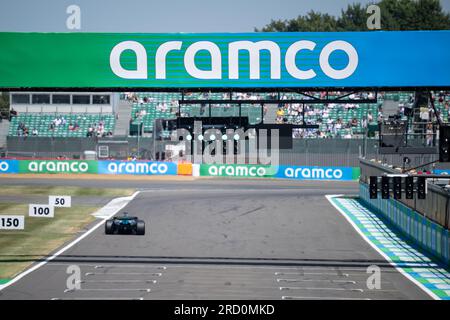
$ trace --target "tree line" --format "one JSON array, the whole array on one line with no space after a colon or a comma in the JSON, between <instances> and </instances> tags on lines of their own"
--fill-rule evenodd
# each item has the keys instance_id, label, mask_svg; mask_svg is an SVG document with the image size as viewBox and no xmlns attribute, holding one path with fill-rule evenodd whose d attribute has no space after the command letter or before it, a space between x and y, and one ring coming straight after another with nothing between
<instances>
[{"instance_id":1,"label":"tree line","mask_svg":"<svg viewBox=\"0 0 450 320\"><path fill-rule=\"evenodd\" d=\"M450 14L443 11L442 7L439 0L382 0L375 4L380 8L381 30L445 30L450 29ZM341 10L341 15L336 17L325 13L311 11L304 15L300 15L296 18L287 20L273 20L268 24L260 29L255 28L255 32L296 32L301 31L308 32L319 31L323 32L338 31L368 31L367 20L370 15L367 11L367 7L358 3L348 5L346 9Z\"/></svg>"}]
</instances>

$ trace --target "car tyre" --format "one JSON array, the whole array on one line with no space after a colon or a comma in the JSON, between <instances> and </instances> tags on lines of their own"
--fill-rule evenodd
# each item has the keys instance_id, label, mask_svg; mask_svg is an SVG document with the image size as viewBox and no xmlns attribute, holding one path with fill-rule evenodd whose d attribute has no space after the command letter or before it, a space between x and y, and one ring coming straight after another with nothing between
<instances>
[{"instance_id":1,"label":"car tyre","mask_svg":"<svg viewBox=\"0 0 450 320\"><path fill-rule=\"evenodd\" d=\"M114 232L114 228L113 221L111 220L107 220L105 224L105 234L113 234Z\"/></svg>"},{"instance_id":2,"label":"car tyre","mask_svg":"<svg viewBox=\"0 0 450 320\"><path fill-rule=\"evenodd\" d=\"M139 235L145 235L145 222L141 220L139 220L137 221L136 230L136 234Z\"/></svg>"}]
</instances>

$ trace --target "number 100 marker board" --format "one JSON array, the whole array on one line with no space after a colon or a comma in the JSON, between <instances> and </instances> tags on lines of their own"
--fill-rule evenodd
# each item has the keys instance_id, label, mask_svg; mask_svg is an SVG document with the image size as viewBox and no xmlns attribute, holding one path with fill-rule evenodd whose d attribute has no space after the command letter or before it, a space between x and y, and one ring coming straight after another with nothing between
<instances>
[{"instance_id":1,"label":"number 100 marker board","mask_svg":"<svg viewBox=\"0 0 450 320\"><path fill-rule=\"evenodd\" d=\"M29 207L29 216L32 217L54 218L54 207L50 205L30 204Z\"/></svg>"}]
</instances>

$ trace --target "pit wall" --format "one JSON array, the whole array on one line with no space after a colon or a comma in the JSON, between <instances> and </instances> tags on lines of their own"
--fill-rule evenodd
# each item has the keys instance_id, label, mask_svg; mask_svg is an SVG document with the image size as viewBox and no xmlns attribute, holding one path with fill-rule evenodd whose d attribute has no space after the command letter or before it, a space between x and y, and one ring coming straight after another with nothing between
<instances>
[{"instance_id":1,"label":"pit wall","mask_svg":"<svg viewBox=\"0 0 450 320\"><path fill-rule=\"evenodd\" d=\"M34 174L45 173L56 174L60 173L69 174L107 174L152 175L177 175L238 178L271 178L305 180L331 180L344 181L357 180L361 174L359 168L347 167L290 166L246 165L234 165L236 164L222 165L214 164L214 165L147 161L120 161L98 160L26 160L4 159L0 161L0 173L18 174Z\"/></svg>"},{"instance_id":2,"label":"pit wall","mask_svg":"<svg viewBox=\"0 0 450 320\"><path fill-rule=\"evenodd\" d=\"M391 224L397 228L402 234L411 240L420 247L430 253L446 265L450 267L450 238L449 231L438 224L428 219L414 210L394 199L381 199L380 193L377 199L370 199L368 185L360 182L359 193L360 198L366 206L375 211Z\"/></svg>"}]
</instances>

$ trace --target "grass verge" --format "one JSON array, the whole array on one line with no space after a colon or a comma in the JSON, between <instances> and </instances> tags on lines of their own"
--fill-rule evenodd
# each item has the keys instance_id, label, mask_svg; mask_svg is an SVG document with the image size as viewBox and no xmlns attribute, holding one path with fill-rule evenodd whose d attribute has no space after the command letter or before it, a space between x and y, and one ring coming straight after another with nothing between
<instances>
[{"instance_id":1,"label":"grass verge","mask_svg":"<svg viewBox=\"0 0 450 320\"><path fill-rule=\"evenodd\" d=\"M1 190L1 195L30 195L34 196L47 195L57 195L80 196L97 196L114 197L129 196L133 194L135 190L130 188L123 189L117 188L94 188L63 186L25 186L22 185L18 186L3 186Z\"/></svg>"},{"instance_id":2,"label":"grass verge","mask_svg":"<svg viewBox=\"0 0 450 320\"><path fill-rule=\"evenodd\" d=\"M91 214L97 211L100 207L84 205L77 205L70 208L55 208L55 218L42 218L28 217L28 203L8 203L2 202L0 206L0 215L25 215L25 230L0 230L0 284L12 278L25 269L35 261L44 257L54 251L73 238L90 223L96 219ZM131 189L101 189L70 187L46 187L38 188L27 186L3 186L1 194L16 195L47 195L54 194L80 196L110 196L111 198L130 195L135 191Z\"/></svg>"}]
</instances>

